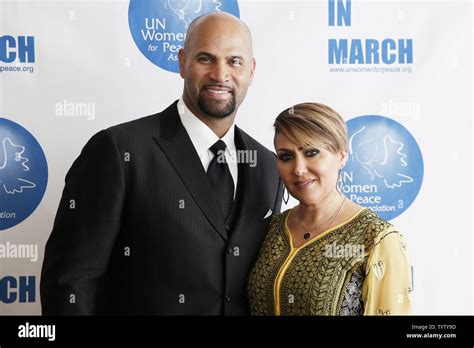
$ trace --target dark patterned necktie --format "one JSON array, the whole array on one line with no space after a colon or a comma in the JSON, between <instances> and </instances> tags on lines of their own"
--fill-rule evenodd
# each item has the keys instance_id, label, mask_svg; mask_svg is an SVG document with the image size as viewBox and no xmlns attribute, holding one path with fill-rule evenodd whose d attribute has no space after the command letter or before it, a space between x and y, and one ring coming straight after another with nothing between
<instances>
[{"instance_id":1,"label":"dark patterned necktie","mask_svg":"<svg viewBox=\"0 0 474 348\"><path fill-rule=\"evenodd\" d=\"M222 214L225 221L231 210L233 204L234 188L234 184L225 156L226 145L222 140L218 140L210 149L214 155L214 156L209 165L207 172L207 176Z\"/></svg>"}]
</instances>

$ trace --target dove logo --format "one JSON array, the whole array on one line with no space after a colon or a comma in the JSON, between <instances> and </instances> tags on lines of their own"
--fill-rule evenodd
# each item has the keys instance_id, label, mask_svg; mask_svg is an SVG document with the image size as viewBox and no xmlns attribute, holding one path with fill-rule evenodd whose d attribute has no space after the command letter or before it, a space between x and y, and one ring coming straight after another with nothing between
<instances>
[{"instance_id":1,"label":"dove logo","mask_svg":"<svg viewBox=\"0 0 474 348\"><path fill-rule=\"evenodd\" d=\"M46 158L39 144L36 140L26 129L14 122L0 117L0 231L14 226L26 219L34 211L41 201L46 188L48 172Z\"/></svg>"},{"instance_id":2,"label":"dove logo","mask_svg":"<svg viewBox=\"0 0 474 348\"><path fill-rule=\"evenodd\" d=\"M129 9L129 25L132 36L137 46L144 56L154 64L163 69L175 73L179 73L178 55L178 51L183 47L189 25L194 19L204 14L218 11L230 13L238 17L240 16L237 0L151 0L147 1L137 0L130 0Z\"/></svg>"},{"instance_id":3,"label":"dove logo","mask_svg":"<svg viewBox=\"0 0 474 348\"><path fill-rule=\"evenodd\" d=\"M355 118L347 121L349 137L348 161L343 169L342 177L338 184L346 195L354 202L370 208L386 220L392 219L403 213L414 201L421 187L424 169L422 156L419 146L408 130L396 121L386 117L374 115L368 115Z\"/></svg>"}]
</instances>

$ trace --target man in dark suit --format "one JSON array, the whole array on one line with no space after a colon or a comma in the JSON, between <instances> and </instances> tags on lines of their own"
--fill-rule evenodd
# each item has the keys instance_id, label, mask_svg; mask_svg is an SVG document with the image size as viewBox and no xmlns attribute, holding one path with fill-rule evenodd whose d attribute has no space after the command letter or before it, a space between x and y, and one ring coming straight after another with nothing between
<instances>
[{"instance_id":1,"label":"man in dark suit","mask_svg":"<svg viewBox=\"0 0 474 348\"><path fill-rule=\"evenodd\" d=\"M252 81L255 69L250 32L244 23L229 14L215 13L196 19L189 28L184 48L179 52L180 74L184 81L183 96L162 112L101 131L90 139L66 176L66 184L50 238L47 242L41 280L41 298L43 314L77 314L236 315L249 314L245 291L247 275L257 255L273 212L280 212L282 185L276 171L274 155L234 124L236 114Z\"/></svg>"}]
</instances>

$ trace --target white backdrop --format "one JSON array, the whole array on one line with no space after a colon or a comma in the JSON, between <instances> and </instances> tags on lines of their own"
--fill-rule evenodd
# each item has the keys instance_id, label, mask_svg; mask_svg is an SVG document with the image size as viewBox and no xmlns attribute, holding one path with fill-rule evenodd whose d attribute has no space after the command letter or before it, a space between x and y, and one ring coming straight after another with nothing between
<instances>
[{"instance_id":1,"label":"white backdrop","mask_svg":"<svg viewBox=\"0 0 474 348\"><path fill-rule=\"evenodd\" d=\"M414 203L392 222L400 228L408 243L409 259L414 271L413 303L415 314L473 314L473 246L472 181L473 159L472 32L473 4L468 1L352 1L351 26L328 26L328 1L248 1L239 0L240 16L252 29L257 67L255 79L237 116L237 124L272 150L272 122L278 113L293 104L305 101L322 102L334 108L347 120L364 115L381 115L393 119L408 129L417 142L423 156L424 174L421 188ZM34 276L36 283L35 301L4 303L1 299L19 289L10 289L12 283L0 281L0 314L40 314L39 281L45 243L50 233L67 171L88 139L96 132L112 125L161 111L181 95L182 81L179 75L156 66L140 52L131 35L128 19L129 1L45 1L0 1L0 36L35 36L35 62L0 62L0 66L31 66L35 71L0 72L0 117L16 122L33 134L43 149L48 165L48 184L42 201L30 216L15 226L0 231L0 245L38 245L38 260L0 255L0 279L7 277ZM328 42L330 38L384 39L411 38L413 43L412 73L350 72L331 72L328 62ZM76 108L70 115L63 109L72 106Z\"/></svg>"}]
</instances>

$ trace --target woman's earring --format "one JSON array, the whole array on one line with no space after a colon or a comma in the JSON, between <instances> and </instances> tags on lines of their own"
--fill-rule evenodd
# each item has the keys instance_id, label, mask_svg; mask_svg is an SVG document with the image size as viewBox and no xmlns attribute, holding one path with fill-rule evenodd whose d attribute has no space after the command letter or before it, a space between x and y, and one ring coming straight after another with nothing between
<instances>
[{"instance_id":1,"label":"woman's earring","mask_svg":"<svg viewBox=\"0 0 474 348\"><path fill-rule=\"evenodd\" d=\"M287 187L284 187L283 198L284 203L287 204L288 204L289 199L290 197L289 198L289 193L287 189L285 188ZM287 195L287 196L286 200L285 198L285 191Z\"/></svg>"}]
</instances>

